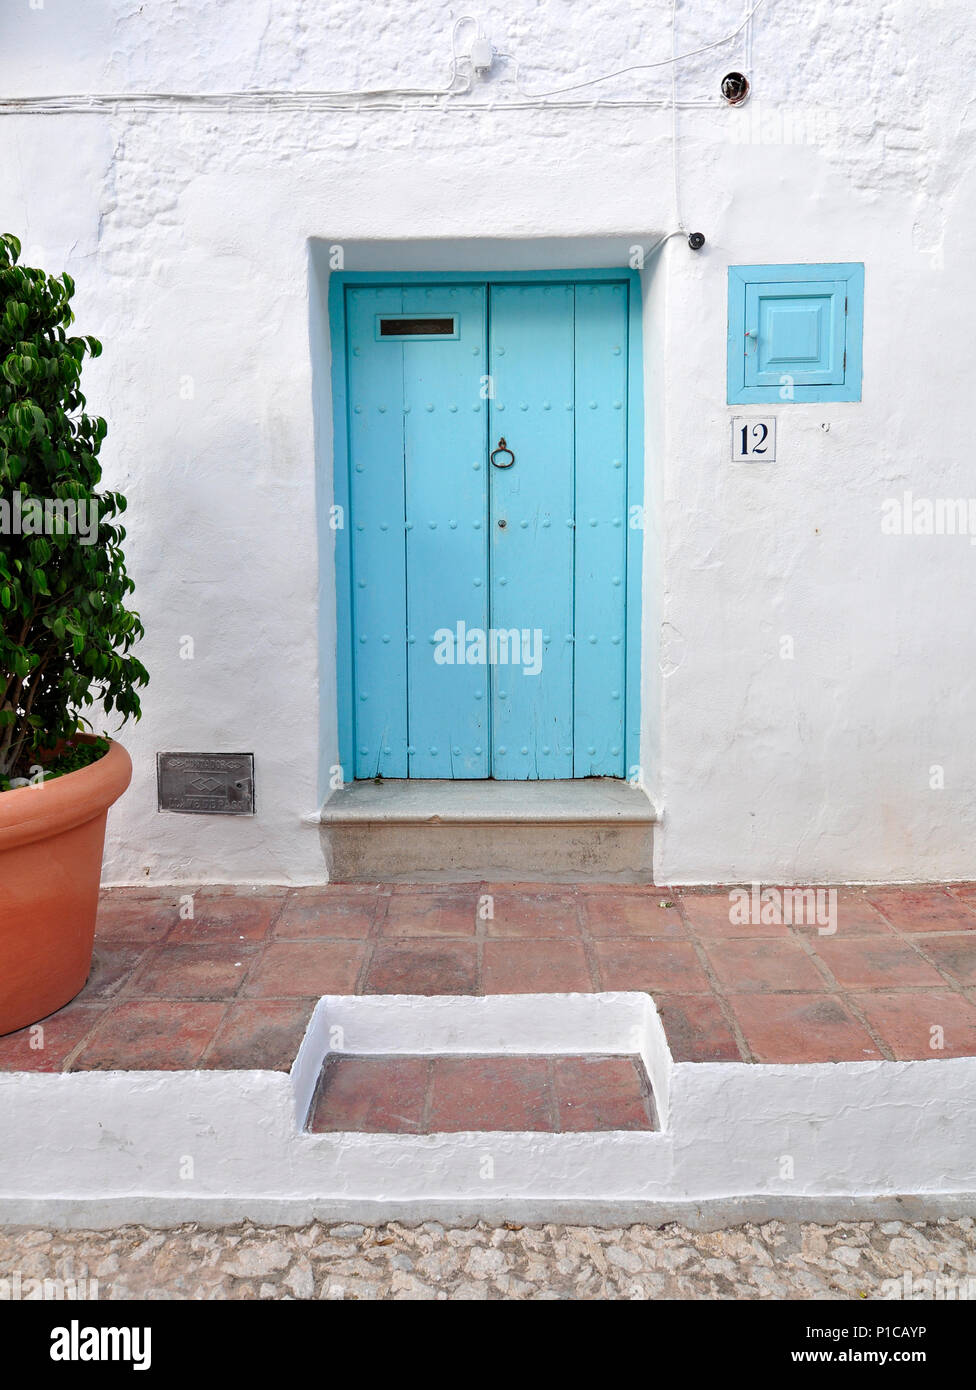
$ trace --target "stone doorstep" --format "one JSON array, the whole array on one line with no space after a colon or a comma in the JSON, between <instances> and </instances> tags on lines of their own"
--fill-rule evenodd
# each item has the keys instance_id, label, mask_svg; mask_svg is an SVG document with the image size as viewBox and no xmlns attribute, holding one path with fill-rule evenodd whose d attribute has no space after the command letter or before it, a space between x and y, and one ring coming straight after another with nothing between
<instances>
[{"instance_id":1,"label":"stone doorstep","mask_svg":"<svg viewBox=\"0 0 976 1390\"><path fill-rule=\"evenodd\" d=\"M659 818L646 794L626 781L606 777L553 781L438 780L406 779L354 782L335 792L323 805L318 819L323 826L391 824L395 825L572 824L652 824Z\"/></svg>"},{"instance_id":2,"label":"stone doorstep","mask_svg":"<svg viewBox=\"0 0 976 1390\"><path fill-rule=\"evenodd\" d=\"M619 779L592 778L563 781L451 781L401 780L353 783L336 792L324 805L318 817L330 878L337 882L462 882L486 877L498 880L556 882L607 881L649 883L653 877L653 828L658 816L644 792Z\"/></svg>"}]
</instances>

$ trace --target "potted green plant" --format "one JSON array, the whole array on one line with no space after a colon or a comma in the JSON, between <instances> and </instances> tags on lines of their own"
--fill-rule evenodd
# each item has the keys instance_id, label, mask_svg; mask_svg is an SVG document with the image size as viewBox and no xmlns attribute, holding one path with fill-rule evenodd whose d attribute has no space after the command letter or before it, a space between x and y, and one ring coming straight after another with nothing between
<instances>
[{"instance_id":1,"label":"potted green plant","mask_svg":"<svg viewBox=\"0 0 976 1390\"><path fill-rule=\"evenodd\" d=\"M80 381L83 359L101 353L97 339L71 336L73 282L66 273L58 277L18 265L20 242L0 235L0 1035L28 1025L61 1007L82 988L90 970L107 809L129 785L132 761L118 742L83 732L85 710L96 705L125 719L140 716L138 688L147 684L147 672L130 650L144 632L138 617L125 606L134 586L126 571L121 546L126 532L117 520L127 504L118 492L97 490L101 475L98 453L106 432L105 420L86 414Z\"/></svg>"}]
</instances>

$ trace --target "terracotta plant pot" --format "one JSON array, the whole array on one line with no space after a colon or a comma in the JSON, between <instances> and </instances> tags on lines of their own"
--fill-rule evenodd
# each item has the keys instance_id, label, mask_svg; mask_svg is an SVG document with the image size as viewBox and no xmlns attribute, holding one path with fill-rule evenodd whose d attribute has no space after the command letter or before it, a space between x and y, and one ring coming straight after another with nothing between
<instances>
[{"instance_id":1,"label":"terracotta plant pot","mask_svg":"<svg viewBox=\"0 0 976 1390\"><path fill-rule=\"evenodd\" d=\"M130 784L132 769L130 757L121 745L111 740L109 751L94 763L42 785L0 793L0 1036L32 1024L62 1007L82 989L90 973L107 811Z\"/></svg>"}]
</instances>

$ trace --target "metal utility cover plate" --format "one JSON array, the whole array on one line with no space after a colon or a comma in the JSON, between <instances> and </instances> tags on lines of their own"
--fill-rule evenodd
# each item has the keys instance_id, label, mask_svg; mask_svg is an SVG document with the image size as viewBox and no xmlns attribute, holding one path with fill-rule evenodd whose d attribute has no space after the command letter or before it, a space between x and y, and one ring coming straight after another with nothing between
<instances>
[{"instance_id":1,"label":"metal utility cover plate","mask_svg":"<svg viewBox=\"0 0 976 1390\"><path fill-rule=\"evenodd\" d=\"M254 815L254 756L249 753L190 753L163 752L157 754L158 810L196 814Z\"/></svg>"}]
</instances>

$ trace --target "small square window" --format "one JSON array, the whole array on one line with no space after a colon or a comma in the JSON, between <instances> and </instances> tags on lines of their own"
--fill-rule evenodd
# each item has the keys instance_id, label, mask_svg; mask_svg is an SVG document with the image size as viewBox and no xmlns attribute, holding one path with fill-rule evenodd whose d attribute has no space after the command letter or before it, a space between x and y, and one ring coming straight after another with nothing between
<instances>
[{"instance_id":1,"label":"small square window","mask_svg":"<svg viewBox=\"0 0 976 1390\"><path fill-rule=\"evenodd\" d=\"M864 266L860 263L816 265L731 266L729 270L728 404L860 401Z\"/></svg>"}]
</instances>

